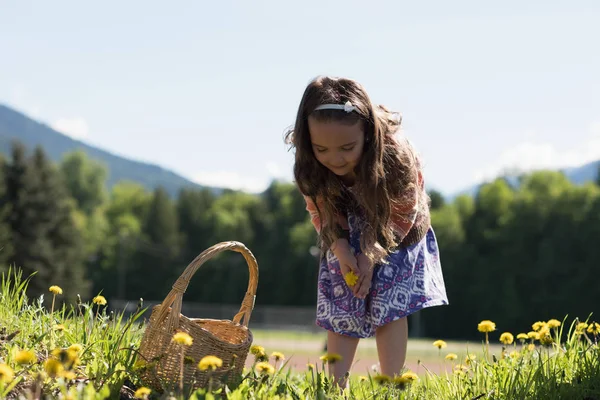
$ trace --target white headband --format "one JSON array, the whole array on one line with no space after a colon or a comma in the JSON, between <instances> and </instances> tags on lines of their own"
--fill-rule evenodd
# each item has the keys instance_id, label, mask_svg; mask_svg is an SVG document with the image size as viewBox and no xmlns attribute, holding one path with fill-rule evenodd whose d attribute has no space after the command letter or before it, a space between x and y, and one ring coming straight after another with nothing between
<instances>
[{"instance_id":1,"label":"white headband","mask_svg":"<svg viewBox=\"0 0 600 400\"><path fill-rule=\"evenodd\" d=\"M348 113L349 113L358 109L349 101L348 101L344 104L324 104L317 107L316 107L314 111L328 109L334 109L343 110Z\"/></svg>"}]
</instances>

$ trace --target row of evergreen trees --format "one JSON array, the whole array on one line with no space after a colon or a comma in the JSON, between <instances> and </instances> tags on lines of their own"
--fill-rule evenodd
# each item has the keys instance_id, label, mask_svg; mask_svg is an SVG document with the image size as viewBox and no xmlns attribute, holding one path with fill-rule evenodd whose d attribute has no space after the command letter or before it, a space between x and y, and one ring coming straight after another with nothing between
<instances>
[{"instance_id":1,"label":"row of evergreen trees","mask_svg":"<svg viewBox=\"0 0 600 400\"><path fill-rule=\"evenodd\" d=\"M101 291L109 298L162 300L188 263L203 250L221 241L236 240L245 243L258 259L260 272L256 304L313 306L316 299L317 260L311 250L317 240L302 198L292 184L274 182L261 196L227 190L218 195L207 189L183 189L175 200L160 188L150 192L134 182L121 182L109 190L105 186L109 171L80 152L69 153L57 166L49 162L41 148L29 152L17 143L0 170L0 265L17 265L27 274L38 272L31 286L31 295L45 294L49 285L61 284L68 299L73 300L78 293L85 299ZM600 260L600 186L593 184L578 186L572 184L561 173L542 171L523 176L516 188L501 178L483 186L475 197L461 196L446 204L438 193L432 191L432 223L440 244L443 269L450 305L422 311L421 316L426 335L448 338L467 338L477 334L475 326L480 319L493 319L502 330L529 331L531 322L568 315L585 318L600 305L600 295L594 279ZM185 295L185 301L239 304L247 287L248 273L243 257L235 253L225 253L200 268Z\"/></svg>"}]
</instances>

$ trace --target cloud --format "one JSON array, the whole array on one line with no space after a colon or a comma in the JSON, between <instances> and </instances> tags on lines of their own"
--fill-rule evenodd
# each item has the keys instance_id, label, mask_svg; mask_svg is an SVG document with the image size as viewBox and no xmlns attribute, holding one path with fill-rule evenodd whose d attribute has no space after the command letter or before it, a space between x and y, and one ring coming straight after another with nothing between
<instances>
[{"instance_id":1,"label":"cloud","mask_svg":"<svg viewBox=\"0 0 600 400\"><path fill-rule=\"evenodd\" d=\"M267 162L265 166L270 176L274 178L279 178L283 176L283 172L281 167L277 164L274 162L270 161L268 162Z\"/></svg>"},{"instance_id":2,"label":"cloud","mask_svg":"<svg viewBox=\"0 0 600 400\"><path fill-rule=\"evenodd\" d=\"M236 172L226 171L220 171L208 172L204 171L196 173L192 176L192 180L197 183L206 186L234 189L252 193L258 193L264 191L268 186L270 182L266 179L260 180L260 179L245 177Z\"/></svg>"},{"instance_id":3,"label":"cloud","mask_svg":"<svg viewBox=\"0 0 600 400\"><path fill-rule=\"evenodd\" d=\"M558 147L550 143L544 143L529 141L525 141L520 143L514 147L503 152L498 159L481 169L475 171L474 176L477 182L493 179L504 172L509 171L516 171L523 172L541 169L554 169L580 166L600 159L600 122L595 122L590 125L588 139L579 145L575 145L570 148Z\"/></svg>"},{"instance_id":4,"label":"cloud","mask_svg":"<svg viewBox=\"0 0 600 400\"><path fill-rule=\"evenodd\" d=\"M75 139L86 139L89 135L89 127L85 119L81 117L77 117L73 118L62 118L58 119L51 124L52 128L58 131Z\"/></svg>"}]
</instances>

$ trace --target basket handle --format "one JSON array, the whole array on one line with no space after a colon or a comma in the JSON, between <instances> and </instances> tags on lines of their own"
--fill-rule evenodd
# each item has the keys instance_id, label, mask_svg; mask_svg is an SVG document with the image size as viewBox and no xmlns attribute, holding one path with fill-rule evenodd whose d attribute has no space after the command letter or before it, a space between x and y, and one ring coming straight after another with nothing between
<instances>
[{"instance_id":1,"label":"basket handle","mask_svg":"<svg viewBox=\"0 0 600 400\"><path fill-rule=\"evenodd\" d=\"M207 249L195 258L186 268L182 274L173 285L172 289L162 303L156 322L162 321L171 307L167 322L168 333L178 328L179 320L181 313L182 299L192 277L201 265L211 258L224 251L228 250L238 252L244 256L249 268L249 279L248 288L239 311L233 318L234 323L239 324L243 317L243 325L247 327L250 319L251 313L253 309L258 281L258 266L255 257L245 245L236 241L220 242Z\"/></svg>"}]
</instances>

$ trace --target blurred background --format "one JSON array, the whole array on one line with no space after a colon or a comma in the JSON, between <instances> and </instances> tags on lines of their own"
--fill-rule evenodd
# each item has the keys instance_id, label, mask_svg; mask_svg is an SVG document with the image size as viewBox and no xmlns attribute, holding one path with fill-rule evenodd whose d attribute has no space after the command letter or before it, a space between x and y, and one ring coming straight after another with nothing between
<instances>
[{"instance_id":1,"label":"blurred background","mask_svg":"<svg viewBox=\"0 0 600 400\"><path fill-rule=\"evenodd\" d=\"M600 3L593 1L447 1L415 2L395 1L209 2L107 1L100 3L68 1L38 2L21 0L0 2L0 265L21 267L26 275L37 272L30 285L31 296L47 295L49 285L61 285L68 302L102 293L113 310L134 309L140 297L147 307L163 300L175 280L196 255L220 241L241 240L256 256L261 270L252 325L261 341L280 346L305 334L314 341L298 355L321 352L323 333L314 326L317 261L314 250L316 236L292 179L293 153L284 145L283 134L293 122L305 85L320 74L351 77L364 84L373 101L403 113L403 131L422 153L434 227L441 247L442 263L450 305L426 310L409 318L412 339L480 340L476 325L481 319L492 319L501 331L527 332L537 319L586 317L600 305L596 271L600 262L600 51ZM236 253L216 257L201 267L184 297L184 314L192 317L230 318L237 312L249 279L244 259Z\"/></svg>"}]
</instances>

